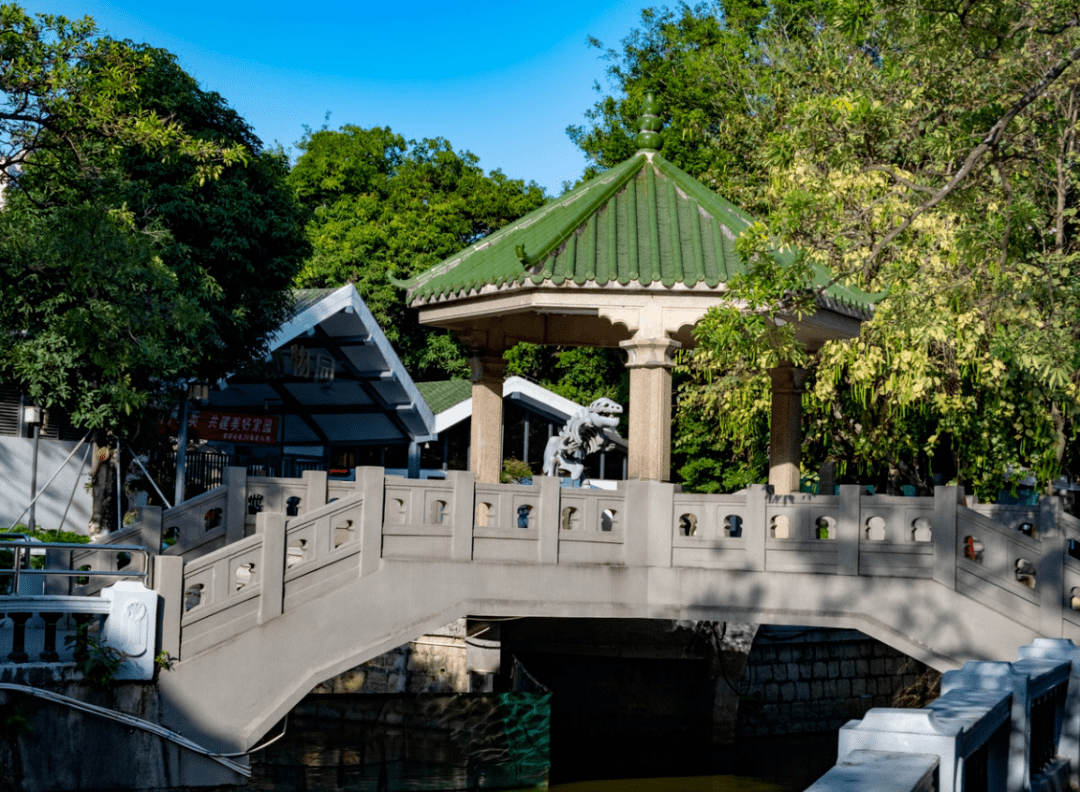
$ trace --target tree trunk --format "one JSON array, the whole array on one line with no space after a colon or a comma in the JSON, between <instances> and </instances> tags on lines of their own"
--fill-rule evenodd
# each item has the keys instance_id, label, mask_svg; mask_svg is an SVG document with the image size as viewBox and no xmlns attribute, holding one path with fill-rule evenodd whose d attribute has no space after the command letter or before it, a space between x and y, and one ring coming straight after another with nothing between
<instances>
[{"instance_id":1,"label":"tree trunk","mask_svg":"<svg viewBox=\"0 0 1080 792\"><path fill-rule=\"evenodd\" d=\"M117 502L117 468L116 459L118 452L118 446L116 438L111 431L99 429L94 432L92 449L93 461L90 474L93 501L91 518L88 525L88 534L93 541L119 529Z\"/></svg>"}]
</instances>

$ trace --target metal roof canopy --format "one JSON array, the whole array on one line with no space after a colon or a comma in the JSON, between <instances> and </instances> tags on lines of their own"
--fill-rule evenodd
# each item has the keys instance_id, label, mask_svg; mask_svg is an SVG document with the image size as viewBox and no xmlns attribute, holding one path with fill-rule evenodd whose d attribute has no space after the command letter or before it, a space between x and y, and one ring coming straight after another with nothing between
<instances>
[{"instance_id":1,"label":"metal roof canopy","mask_svg":"<svg viewBox=\"0 0 1080 792\"><path fill-rule=\"evenodd\" d=\"M226 378L227 387L211 394L208 408L244 413L283 413L285 446L387 444L428 441L435 433L435 418L354 285L333 289L297 291L297 313L276 332L269 344L268 375L236 374Z\"/></svg>"}]
</instances>

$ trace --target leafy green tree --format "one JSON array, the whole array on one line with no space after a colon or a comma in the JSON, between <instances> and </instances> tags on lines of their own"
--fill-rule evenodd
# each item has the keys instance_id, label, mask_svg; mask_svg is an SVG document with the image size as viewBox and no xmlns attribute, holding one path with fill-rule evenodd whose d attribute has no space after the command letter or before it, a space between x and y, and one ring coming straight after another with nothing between
<instances>
[{"instance_id":1,"label":"leafy green tree","mask_svg":"<svg viewBox=\"0 0 1080 792\"><path fill-rule=\"evenodd\" d=\"M348 124L337 130L310 131L298 145L302 152L288 178L298 197L313 213L306 232L314 250L297 281L307 287L328 287L354 283L414 378L464 376L468 371L461 347L448 333L421 327L392 280L407 278L441 261L544 203L544 191L534 183L508 179L499 169L485 175L474 154L454 151L449 141L442 138L408 141L386 128L365 129Z\"/></svg>"},{"instance_id":2,"label":"leafy green tree","mask_svg":"<svg viewBox=\"0 0 1080 792\"><path fill-rule=\"evenodd\" d=\"M28 17L12 6L4 6L0 80L19 89L6 95L10 105L2 145L18 165L5 186L0 231L0 376L21 386L40 405L67 409L75 423L95 430L93 532L115 528L114 478L118 438L147 441L139 430L162 409L168 409L186 379L215 379L246 364L264 350L265 340L291 310L287 290L307 250L301 215L285 182L288 164L281 153L265 152L247 124L216 94L206 92L163 50L96 37L91 20L72 23L58 17Z\"/></svg>"},{"instance_id":3,"label":"leafy green tree","mask_svg":"<svg viewBox=\"0 0 1080 792\"><path fill-rule=\"evenodd\" d=\"M610 54L615 95L601 99L591 113L591 127L570 132L599 168L623 157L642 96L649 89L664 97L669 109L664 155L765 221L743 235L738 246L751 271L731 284L733 296L755 309L753 315L719 307L698 328L701 347L683 359L688 380L681 393L676 447L696 448L692 436L704 426L716 426L716 455L760 460L767 438L760 428L768 403L759 371L781 359L806 357L765 320L780 307L796 313L809 309L808 266L818 263L839 279L886 295L857 342L828 345L810 361L815 375L805 400L806 475L821 461L834 460L888 488L908 483L926 492L934 479L959 479L987 498L996 495L1010 465L1031 468L1044 485L1062 471L1078 472L1077 419L1080 415L1080 267L1076 223L1078 74L1080 23L1075 4L1050 0L952 3L894 0L759 3L731 1L644 12L642 28ZM787 245L801 252L793 268L772 267L770 252Z\"/></svg>"}]
</instances>

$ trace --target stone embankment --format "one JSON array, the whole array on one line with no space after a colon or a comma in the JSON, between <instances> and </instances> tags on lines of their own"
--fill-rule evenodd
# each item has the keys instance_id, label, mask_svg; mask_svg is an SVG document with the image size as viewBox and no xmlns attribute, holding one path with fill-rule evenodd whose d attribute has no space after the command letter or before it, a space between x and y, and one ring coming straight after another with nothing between
<instances>
[{"instance_id":1,"label":"stone embankment","mask_svg":"<svg viewBox=\"0 0 1080 792\"><path fill-rule=\"evenodd\" d=\"M851 719L860 718L872 707L921 706L936 696L940 674L897 650L854 630L770 627L763 626L756 637L748 658L745 672L739 682L740 702L736 734L737 738L834 731Z\"/></svg>"}]
</instances>

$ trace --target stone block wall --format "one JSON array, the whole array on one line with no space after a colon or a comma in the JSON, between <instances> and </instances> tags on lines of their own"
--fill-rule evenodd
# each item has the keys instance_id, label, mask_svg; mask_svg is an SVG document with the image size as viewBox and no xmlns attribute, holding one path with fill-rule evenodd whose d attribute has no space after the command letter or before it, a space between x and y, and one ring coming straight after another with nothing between
<instances>
[{"instance_id":1,"label":"stone block wall","mask_svg":"<svg viewBox=\"0 0 1080 792\"><path fill-rule=\"evenodd\" d=\"M466 619L460 619L446 626L396 648L316 686L312 693L417 694L445 694L469 692L470 688L466 657Z\"/></svg>"},{"instance_id":2,"label":"stone block wall","mask_svg":"<svg viewBox=\"0 0 1080 792\"><path fill-rule=\"evenodd\" d=\"M743 676L738 684L740 700L736 730L737 737L771 736L798 733L834 731L851 719L860 718L871 707L920 706L937 695L934 686L941 676L923 664L884 644L853 630L769 627L763 626L754 641Z\"/></svg>"}]
</instances>

